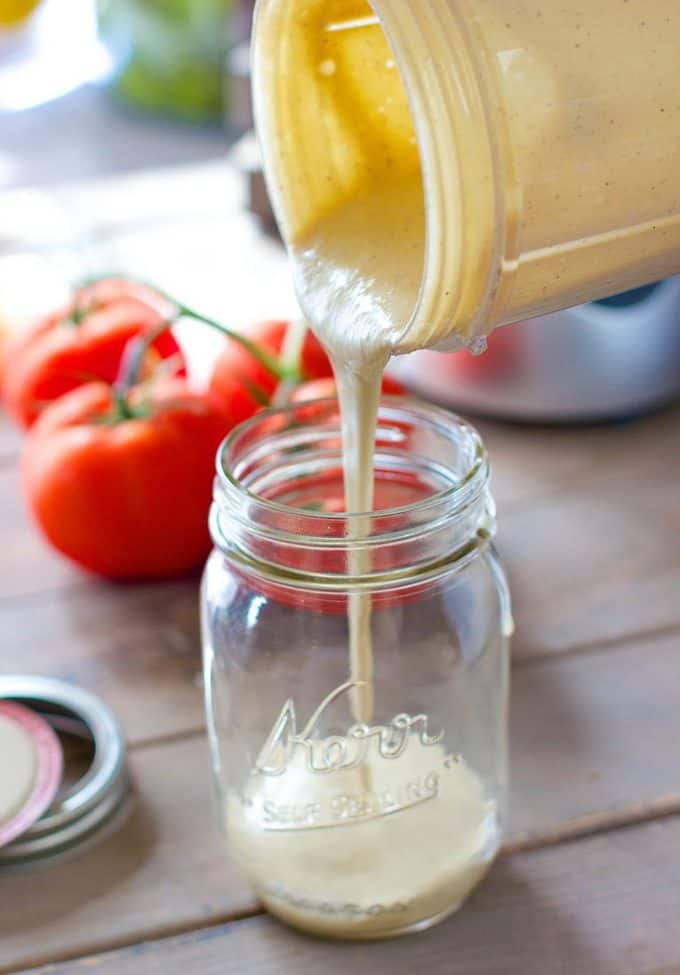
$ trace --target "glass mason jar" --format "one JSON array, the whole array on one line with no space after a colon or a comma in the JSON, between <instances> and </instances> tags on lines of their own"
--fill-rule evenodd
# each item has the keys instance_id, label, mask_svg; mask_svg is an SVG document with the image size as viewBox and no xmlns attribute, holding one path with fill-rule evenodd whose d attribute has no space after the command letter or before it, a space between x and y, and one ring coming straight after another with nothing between
<instances>
[{"instance_id":1,"label":"glass mason jar","mask_svg":"<svg viewBox=\"0 0 680 975\"><path fill-rule=\"evenodd\" d=\"M241 865L264 905L284 921L317 934L350 938L378 938L426 927L455 910L487 870L499 847L507 796L508 639L512 623L505 578L492 545L494 514L486 452L476 430L442 410L396 400L381 406L376 453L376 510L369 517L343 514L342 449L337 403L326 401L261 414L232 433L220 453L210 525L215 547L206 567L202 589L202 619L207 720L220 814L230 855ZM370 621L361 631L360 668L350 651L352 618Z\"/></svg>"},{"instance_id":2,"label":"glass mason jar","mask_svg":"<svg viewBox=\"0 0 680 975\"><path fill-rule=\"evenodd\" d=\"M448 344L454 334L468 343L500 324L522 320L633 288L680 272L680 103L676 95L680 4L676 1L566 0L550 5L537 0L260 0L254 30L254 84L256 115L270 189L284 237L291 246L314 231L315 258L338 268L350 267L374 283L391 320L404 327L395 350ZM355 203L353 246L344 248L337 230L342 211ZM396 256L375 271L375 254L384 250Z\"/></svg>"}]
</instances>

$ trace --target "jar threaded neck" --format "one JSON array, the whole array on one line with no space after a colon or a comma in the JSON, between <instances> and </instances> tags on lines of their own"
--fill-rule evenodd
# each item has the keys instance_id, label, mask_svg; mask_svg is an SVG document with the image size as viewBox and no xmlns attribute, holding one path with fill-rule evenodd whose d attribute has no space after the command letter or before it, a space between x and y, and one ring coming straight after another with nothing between
<instances>
[{"instance_id":1,"label":"jar threaded neck","mask_svg":"<svg viewBox=\"0 0 680 975\"><path fill-rule=\"evenodd\" d=\"M474 428L446 411L398 399L385 401L380 410L376 443L376 511L350 516L344 510L340 417L336 400L323 401L263 412L234 431L219 452L210 526L215 546L246 571L275 578L280 584L331 591L396 588L439 576L463 565L491 540L495 529L493 502L488 490L489 468L485 447ZM364 551L367 570L360 576L352 575L353 554ZM353 529L357 519L362 519L362 534Z\"/></svg>"}]
</instances>

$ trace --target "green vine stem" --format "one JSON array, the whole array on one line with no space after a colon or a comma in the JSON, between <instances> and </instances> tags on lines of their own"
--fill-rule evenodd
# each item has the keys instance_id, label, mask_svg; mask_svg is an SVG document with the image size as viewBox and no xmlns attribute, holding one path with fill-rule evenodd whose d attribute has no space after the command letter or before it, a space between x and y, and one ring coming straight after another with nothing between
<instances>
[{"instance_id":1,"label":"green vine stem","mask_svg":"<svg viewBox=\"0 0 680 975\"><path fill-rule=\"evenodd\" d=\"M176 314L160 326L159 331L140 353L139 363L141 363L144 353L157 337L179 319L185 317L203 323L240 344L269 372L283 382L294 384L300 383L303 379L299 365L284 362L261 347L246 336L227 327L213 319L178 301L164 290L146 281L120 274L109 274L89 279L82 284L87 287L112 277L119 277L148 289L173 306Z\"/></svg>"},{"instance_id":2,"label":"green vine stem","mask_svg":"<svg viewBox=\"0 0 680 975\"><path fill-rule=\"evenodd\" d=\"M130 390L138 381L140 372L145 358L149 350L159 337L173 325L177 319L173 318L165 320L145 334L134 339L126 346L121 363L118 380L115 385L116 395L125 397Z\"/></svg>"}]
</instances>

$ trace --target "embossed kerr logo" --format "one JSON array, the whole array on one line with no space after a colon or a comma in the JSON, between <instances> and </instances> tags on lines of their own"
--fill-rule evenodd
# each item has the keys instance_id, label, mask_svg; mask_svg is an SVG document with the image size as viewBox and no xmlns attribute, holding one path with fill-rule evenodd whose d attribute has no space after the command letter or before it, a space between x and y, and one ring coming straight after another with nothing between
<instances>
[{"instance_id":1,"label":"embossed kerr logo","mask_svg":"<svg viewBox=\"0 0 680 975\"><path fill-rule=\"evenodd\" d=\"M306 766L310 772L322 774L357 768L363 763L371 748L384 760L398 759L405 751L415 733L423 746L434 746L444 738L444 732L434 736L428 735L428 717L423 714L412 716L406 713L397 714L387 725L353 724L344 736L315 737L324 714L334 702L354 688L362 686L363 682L347 682L334 690L324 699L302 729L298 731L294 701L290 697L284 705L255 763L253 775L278 776L283 774L299 754L303 755Z\"/></svg>"}]
</instances>

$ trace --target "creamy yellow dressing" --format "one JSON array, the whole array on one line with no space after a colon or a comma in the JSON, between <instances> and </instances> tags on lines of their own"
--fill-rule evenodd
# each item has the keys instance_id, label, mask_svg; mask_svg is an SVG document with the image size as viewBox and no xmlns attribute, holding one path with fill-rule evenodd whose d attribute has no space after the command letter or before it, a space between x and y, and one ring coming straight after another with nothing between
<instances>
[{"instance_id":1,"label":"creamy yellow dressing","mask_svg":"<svg viewBox=\"0 0 680 975\"><path fill-rule=\"evenodd\" d=\"M498 815L494 804L485 797L482 781L464 762L450 760L440 746L425 747L415 737L398 760L390 761L370 755L360 769L333 772L331 776L310 773L300 752L282 777L252 779L245 797L231 796L225 811L231 849L252 879L260 898L269 909L290 923L320 935L362 938L400 932L426 919L437 919L456 908L485 874L497 851L499 839ZM368 772L369 787L362 772Z\"/></svg>"},{"instance_id":2,"label":"creamy yellow dressing","mask_svg":"<svg viewBox=\"0 0 680 975\"><path fill-rule=\"evenodd\" d=\"M291 66L290 72L280 66L276 73L278 90L268 90L266 116L272 127L269 137L280 155L276 171L283 181L278 199L278 211L293 258L294 277L303 309L313 328L340 361L371 359L371 366L387 358L410 316L424 267L425 215L419 152L408 100L392 51L368 4L359 0L303 0L286 14L270 12L271 30L287 29L285 63ZM295 129L300 137L292 142L281 130Z\"/></svg>"}]
</instances>

